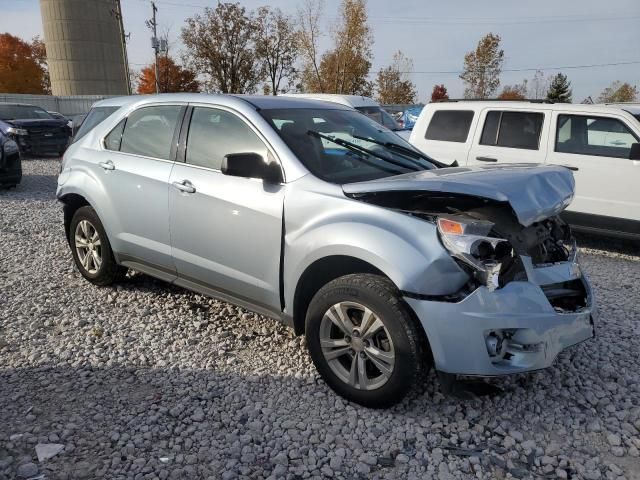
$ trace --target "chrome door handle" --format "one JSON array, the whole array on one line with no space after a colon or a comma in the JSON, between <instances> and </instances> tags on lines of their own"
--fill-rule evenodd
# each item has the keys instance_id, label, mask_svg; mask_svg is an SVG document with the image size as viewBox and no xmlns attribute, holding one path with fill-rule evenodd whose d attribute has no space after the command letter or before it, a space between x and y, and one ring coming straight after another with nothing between
<instances>
[{"instance_id":1,"label":"chrome door handle","mask_svg":"<svg viewBox=\"0 0 640 480\"><path fill-rule=\"evenodd\" d=\"M495 158L491 157L480 156L478 156L477 155L476 160L486 162L495 162L499 161Z\"/></svg>"},{"instance_id":2,"label":"chrome door handle","mask_svg":"<svg viewBox=\"0 0 640 480\"><path fill-rule=\"evenodd\" d=\"M193 185L189 180L185 180L181 181L176 181L172 182L172 185L179 190L186 193L195 193L196 189Z\"/></svg>"},{"instance_id":3,"label":"chrome door handle","mask_svg":"<svg viewBox=\"0 0 640 480\"><path fill-rule=\"evenodd\" d=\"M109 160L105 162L100 162L97 164L105 170L115 170L115 166L113 162L110 160Z\"/></svg>"}]
</instances>

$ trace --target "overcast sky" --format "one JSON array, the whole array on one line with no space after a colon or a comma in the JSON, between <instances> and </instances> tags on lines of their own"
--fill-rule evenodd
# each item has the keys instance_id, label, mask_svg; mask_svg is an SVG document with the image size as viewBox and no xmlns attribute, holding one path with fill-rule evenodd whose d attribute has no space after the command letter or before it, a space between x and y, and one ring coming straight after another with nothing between
<instances>
[{"instance_id":1,"label":"overcast sky","mask_svg":"<svg viewBox=\"0 0 640 480\"><path fill-rule=\"evenodd\" d=\"M417 86L420 101L428 100L433 84L445 83L452 97L460 97L465 89L456 72L462 70L464 54L473 49L484 34L493 32L501 35L505 58L502 85L518 83L532 77L536 68L543 68L548 76L562 70L572 83L575 103L590 95L595 97L615 79L640 85L640 0L539 0L535 1L493 0L451 0L447 1L407 0L368 0L370 23L373 33L373 73L389 63L395 51L401 50L414 61L414 73L410 76ZM153 60L153 52L150 47L150 34L144 23L151 13L150 2L145 0L121 0L126 31L131 34L128 46L130 64L137 69ZM0 32L8 32L27 39L43 33L38 0L0 0ZM205 6L214 6L217 2L210 0L157 0L160 31L169 29L174 53L181 49L179 38L184 19L202 11ZM296 14L298 0L242 0L242 4L250 10L267 3L291 14ZM324 17L325 31L336 21L340 0L325 0ZM322 41L322 47L329 47L332 39L326 34ZM581 66L617 63L621 65L567 68Z\"/></svg>"}]
</instances>

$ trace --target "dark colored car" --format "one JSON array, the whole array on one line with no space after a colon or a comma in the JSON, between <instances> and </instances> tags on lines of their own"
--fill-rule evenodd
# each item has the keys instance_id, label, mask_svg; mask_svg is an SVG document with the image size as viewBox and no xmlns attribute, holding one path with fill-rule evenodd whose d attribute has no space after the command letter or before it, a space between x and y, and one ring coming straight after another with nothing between
<instances>
[{"instance_id":1,"label":"dark colored car","mask_svg":"<svg viewBox=\"0 0 640 480\"><path fill-rule=\"evenodd\" d=\"M1 131L0 132L0 188L14 187L20 183L22 176L21 161L18 146L15 141L14 141Z\"/></svg>"},{"instance_id":2,"label":"dark colored car","mask_svg":"<svg viewBox=\"0 0 640 480\"><path fill-rule=\"evenodd\" d=\"M16 142L22 153L55 153L61 156L70 142L71 130L65 120L56 119L42 108L33 105L23 104L0 103L0 131Z\"/></svg>"}]
</instances>

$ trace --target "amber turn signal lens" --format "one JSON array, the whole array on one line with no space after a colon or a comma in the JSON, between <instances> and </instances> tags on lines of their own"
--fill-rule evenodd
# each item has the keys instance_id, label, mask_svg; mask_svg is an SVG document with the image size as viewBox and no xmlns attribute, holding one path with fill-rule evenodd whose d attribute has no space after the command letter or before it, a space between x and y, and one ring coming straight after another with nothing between
<instances>
[{"instance_id":1,"label":"amber turn signal lens","mask_svg":"<svg viewBox=\"0 0 640 480\"><path fill-rule=\"evenodd\" d=\"M448 219L442 218L438 218L438 225L442 233L446 234L455 235L462 235L464 232L464 228L463 224Z\"/></svg>"}]
</instances>

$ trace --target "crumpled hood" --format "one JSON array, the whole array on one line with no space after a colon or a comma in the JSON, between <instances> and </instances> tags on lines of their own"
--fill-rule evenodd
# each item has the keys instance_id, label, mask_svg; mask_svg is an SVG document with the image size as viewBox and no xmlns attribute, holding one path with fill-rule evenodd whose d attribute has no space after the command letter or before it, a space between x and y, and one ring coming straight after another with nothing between
<instances>
[{"instance_id":1,"label":"crumpled hood","mask_svg":"<svg viewBox=\"0 0 640 480\"><path fill-rule=\"evenodd\" d=\"M347 194L357 194L396 191L427 191L469 195L509 203L521 224L527 226L554 215L558 214L570 204L574 196L575 182L571 171L566 168L558 166L540 166L529 164L512 164L508 165L459 167L429 170L404 174L371 181L352 183L343 185L343 191Z\"/></svg>"}]
</instances>

